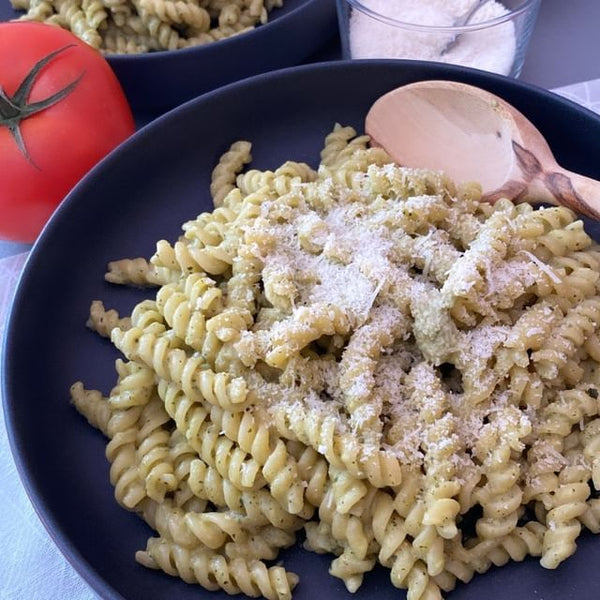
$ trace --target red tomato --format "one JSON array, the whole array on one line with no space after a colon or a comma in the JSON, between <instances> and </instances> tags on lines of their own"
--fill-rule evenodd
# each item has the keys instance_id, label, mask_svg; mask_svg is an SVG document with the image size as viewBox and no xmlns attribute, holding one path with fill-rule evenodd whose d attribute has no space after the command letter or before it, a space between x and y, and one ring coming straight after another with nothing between
<instances>
[{"instance_id":1,"label":"red tomato","mask_svg":"<svg viewBox=\"0 0 600 600\"><path fill-rule=\"evenodd\" d=\"M134 121L125 96L115 75L102 55L69 32L54 26L32 22L0 23L0 238L28 242L33 241L56 207L79 179L96 163L134 131Z\"/></svg>"}]
</instances>

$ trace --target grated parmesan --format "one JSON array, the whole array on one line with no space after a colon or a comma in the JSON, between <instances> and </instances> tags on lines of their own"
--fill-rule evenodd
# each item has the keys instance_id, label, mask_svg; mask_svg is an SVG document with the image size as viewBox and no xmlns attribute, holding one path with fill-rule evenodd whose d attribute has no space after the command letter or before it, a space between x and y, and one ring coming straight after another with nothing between
<instances>
[{"instance_id":1,"label":"grated parmesan","mask_svg":"<svg viewBox=\"0 0 600 600\"><path fill-rule=\"evenodd\" d=\"M352 58L377 58L418 59L459 64L507 75L512 71L516 49L515 27L512 21L505 21L494 26L461 35L451 47L454 37L452 32L425 32L387 23L359 10L353 10L349 22L350 51ZM450 26L472 7L473 0L394 0L361 0L364 6L374 12L401 22L429 26ZM471 23L482 23L507 14L508 10L501 2L492 1L485 4L472 16Z\"/></svg>"}]
</instances>

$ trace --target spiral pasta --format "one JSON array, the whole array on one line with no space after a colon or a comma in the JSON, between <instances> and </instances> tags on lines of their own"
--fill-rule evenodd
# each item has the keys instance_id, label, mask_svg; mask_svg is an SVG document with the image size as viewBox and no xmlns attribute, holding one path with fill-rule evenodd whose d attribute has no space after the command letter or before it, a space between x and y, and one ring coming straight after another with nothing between
<instances>
[{"instance_id":1,"label":"spiral pasta","mask_svg":"<svg viewBox=\"0 0 600 600\"><path fill-rule=\"evenodd\" d=\"M216 208L184 223L177 241L159 240L153 257L112 262L108 281L148 287L150 295L123 318L95 300L90 310L89 328L110 340L125 357L116 361L117 382L107 397L76 382L70 391L76 408L109 438L110 478L120 505L137 512L158 533L136 557L140 563L211 589L275 599L289 599L298 577L271 562L303 532L305 549L332 555L330 572L355 593L375 564L388 568L392 585L405 589L410 600L432 600L493 567L535 556L545 568L556 568L574 552L582 527L600 533L600 252L570 209L538 208L501 199L493 205L481 203L478 184L457 185L438 172L400 167L351 128L336 125L325 141L317 169L291 160L272 170L243 169L251 159L249 142L233 143L214 169L211 188ZM233 27L249 14L261 20L273 4L257 0L215 1L201 6L224 27ZM152 0L139 0L146 14L128 25L142 35L141 24L162 15L174 25L206 29L177 1L161 7ZM106 10L116 17L125 7L114 1ZM86 3L90 20L99 6Z\"/></svg>"},{"instance_id":2,"label":"spiral pasta","mask_svg":"<svg viewBox=\"0 0 600 600\"><path fill-rule=\"evenodd\" d=\"M145 552L139 552L137 556L138 561L147 566L161 569L171 575L178 576L190 583L199 583L208 590L222 589L231 594L243 593L251 597L264 597L270 600L290 600L291 591L297 582L297 576L287 572L281 567L267 567L262 561L237 558L229 560L221 554L202 548L198 548L191 551L161 538L150 538Z\"/></svg>"},{"instance_id":3,"label":"spiral pasta","mask_svg":"<svg viewBox=\"0 0 600 600\"><path fill-rule=\"evenodd\" d=\"M93 47L109 54L136 54L153 51L173 50L210 43L251 30L257 26L267 23L272 9L283 5L283 0L204 0L200 3L196 0L11 0L13 9L26 12L19 19L52 23L68 30Z\"/></svg>"}]
</instances>

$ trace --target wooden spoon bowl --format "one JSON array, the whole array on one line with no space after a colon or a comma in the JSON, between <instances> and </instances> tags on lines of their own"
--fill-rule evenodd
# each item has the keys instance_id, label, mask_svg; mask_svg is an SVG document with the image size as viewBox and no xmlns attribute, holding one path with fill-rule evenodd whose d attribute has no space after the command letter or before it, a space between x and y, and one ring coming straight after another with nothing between
<instances>
[{"instance_id":1,"label":"wooden spoon bowl","mask_svg":"<svg viewBox=\"0 0 600 600\"><path fill-rule=\"evenodd\" d=\"M374 144L383 147L398 164L443 171L457 182L477 181L481 183L484 200L492 202L502 197L517 201L543 202L565 206L595 219L600 219L600 182L569 171L559 166L548 144L538 129L520 112L504 100L480 88L452 81L424 81L400 87L384 95L374 103L366 117L365 129Z\"/></svg>"}]
</instances>

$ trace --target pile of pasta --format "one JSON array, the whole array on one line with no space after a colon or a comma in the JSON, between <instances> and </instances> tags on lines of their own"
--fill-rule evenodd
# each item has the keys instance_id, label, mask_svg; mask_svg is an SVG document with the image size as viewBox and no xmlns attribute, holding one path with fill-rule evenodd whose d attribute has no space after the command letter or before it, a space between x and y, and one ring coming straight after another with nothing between
<instances>
[{"instance_id":1,"label":"pile of pasta","mask_svg":"<svg viewBox=\"0 0 600 600\"><path fill-rule=\"evenodd\" d=\"M173 50L206 44L246 32L267 21L272 8L283 6L283 0L10 0L13 8L27 12L20 19L50 23L68 30L93 47L107 54L135 54L153 51Z\"/></svg>"},{"instance_id":2,"label":"pile of pasta","mask_svg":"<svg viewBox=\"0 0 600 600\"><path fill-rule=\"evenodd\" d=\"M434 599L489 568L535 556L550 570L572 555L582 528L600 532L600 370L600 253L573 212L563 207L539 208L499 199L494 205L480 202L479 185L457 185L439 173L400 167L351 128L338 125L326 137L318 169L292 160L273 170L250 169L251 144L236 141L214 169L211 190L216 208L184 224L178 240L158 242L154 256L111 262L106 275L108 282L157 287L126 318L94 301L88 325L111 340L124 357L116 360L117 382L107 397L76 382L71 389L75 407L109 438L106 454L117 501L146 520L157 533L137 555L138 562L209 589L288 600L299 578L271 560L301 538L306 549L334 556L329 572L354 592L377 563L389 569L392 585L408 590L409 600Z\"/></svg>"}]
</instances>

